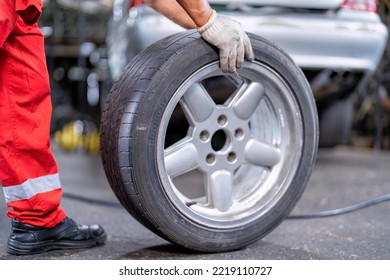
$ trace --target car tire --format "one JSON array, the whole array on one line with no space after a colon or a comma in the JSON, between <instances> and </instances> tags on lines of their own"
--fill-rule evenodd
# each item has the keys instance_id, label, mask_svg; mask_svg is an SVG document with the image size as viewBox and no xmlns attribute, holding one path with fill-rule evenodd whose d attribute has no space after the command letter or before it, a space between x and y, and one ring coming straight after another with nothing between
<instances>
[{"instance_id":1,"label":"car tire","mask_svg":"<svg viewBox=\"0 0 390 280\"><path fill-rule=\"evenodd\" d=\"M353 101L351 97L346 97L344 98L335 100L321 107L319 111L319 126L320 130L319 147L322 148L332 148L338 145L346 144L348 142L351 132L352 128L353 114Z\"/></svg>"},{"instance_id":2,"label":"car tire","mask_svg":"<svg viewBox=\"0 0 390 280\"><path fill-rule=\"evenodd\" d=\"M255 62L246 61L236 73L223 73L219 67L218 50L201 39L196 31L186 31L161 40L144 50L129 63L109 94L102 116L101 129L101 153L104 167L110 186L127 211L150 230L169 241L187 249L206 252L220 252L238 249L246 246L268 234L287 217L303 193L316 158L318 139L318 127L316 107L311 90L302 71L284 51L262 37L249 34L255 55Z\"/></svg>"}]
</instances>

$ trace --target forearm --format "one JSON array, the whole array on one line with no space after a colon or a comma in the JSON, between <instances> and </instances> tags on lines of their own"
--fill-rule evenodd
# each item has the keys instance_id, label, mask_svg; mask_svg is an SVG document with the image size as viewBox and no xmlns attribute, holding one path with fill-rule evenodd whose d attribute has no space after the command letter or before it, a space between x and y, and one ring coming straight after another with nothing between
<instances>
[{"instance_id":1,"label":"forearm","mask_svg":"<svg viewBox=\"0 0 390 280\"><path fill-rule=\"evenodd\" d=\"M145 4L151 7L171 20L184 28L189 29L196 28L197 26L193 19L189 15L179 3L175 0L145 0Z\"/></svg>"},{"instance_id":2,"label":"forearm","mask_svg":"<svg viewBox=\"0 0 390 280\"><path fill-rule=\"evenodd\" d=\"M218 48L220 53L220 66L223 72L233 72L240 68L246 57L250 61L254 61L254 55L248 35L245 32L240 23L228 17L221 15L213 11L207 0L145 0L145 3L178 24L187 28L197 28L201 37L207 42Z\"/></svg>"},{"instance_id":3,"label":"forearm","mask_svg":"<svg viewBox=\"0 0 390 280\"><path fill-rule=\"evenodd\" d=\"M211 8L207 0L201 0L197 1L189 0L177 0L177 1L180 5L187 13L192 19L195 23L197 27L203 26L208 20L211 14L212 9Z\"/></svg>"}]
</instances>

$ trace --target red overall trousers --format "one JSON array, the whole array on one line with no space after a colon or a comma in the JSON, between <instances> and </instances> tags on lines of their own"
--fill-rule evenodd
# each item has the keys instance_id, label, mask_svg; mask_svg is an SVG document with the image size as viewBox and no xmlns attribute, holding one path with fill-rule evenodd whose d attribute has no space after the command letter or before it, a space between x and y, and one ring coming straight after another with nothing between
<instances>
[{"instance_id":1,"label":"red overall trousers","mask_svg":"<svg viewBox=\"0 0 390 280\"><path fill-rule=\"evenodd\" d=\"M60 206L62 191L57 166L50 147L50 137L51 101L49 81L44 49L44 38L37 24L42 8L41 0L0 0L0 180L9 210L6 215L23 223L49 228L54 226L63 220L66 215Z\"/></svg>"}]
</instances>

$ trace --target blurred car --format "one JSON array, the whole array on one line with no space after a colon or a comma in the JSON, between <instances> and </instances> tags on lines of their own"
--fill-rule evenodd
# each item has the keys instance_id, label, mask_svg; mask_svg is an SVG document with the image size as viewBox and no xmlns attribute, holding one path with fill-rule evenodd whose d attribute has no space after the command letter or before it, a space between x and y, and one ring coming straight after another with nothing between
<instances>
[{"instance_id":1,"label":"blurred car","mask_svg":"<svg viewBox=\"0 0 390 280\"><path fill-rule=\"evenodd\" d=\"M378 66L387 42L387 29L377 12L377 0L321 0L317 1L307 0L245 0L241 1L209 0L210 4L217 12L231 17L241 22L247 32L257 34L274 42L285 50L302 69L311 86L317 104L320 126L320 147L331 147L347 142L352 128L353 104L353 94L366 85ZM107 41L109 68L112 80L117 79L125 65L137 54L151 44L164 37L185 30L143 4L143 1L115 0L108 30Z\"/></svg>"}]
</instances>

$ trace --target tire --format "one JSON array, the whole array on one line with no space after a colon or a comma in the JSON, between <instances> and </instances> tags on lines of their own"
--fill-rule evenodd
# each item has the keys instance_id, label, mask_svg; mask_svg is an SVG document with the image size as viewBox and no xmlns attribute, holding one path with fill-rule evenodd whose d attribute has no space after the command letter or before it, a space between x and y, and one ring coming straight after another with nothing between
<instances>
[{"instance_id":1,"label":"tire","mask_svg":"<svg viewBox=\"0 0 390 280\"><path fill-rule=\"evenodd\" d=\"M319 146L321 148L332 148L338 145L346 144L348 142L351 132L352 128L353 116L353 101L351 97L348 97L336 100L329 103L322 107L319 111L319 127L320 131Z\"/></svg>"},{"instance_id":2,"label":"tire","mask_svg":"<svg viewBox=\"0 0 390 280\"><path fill-rule=\"evenodd\" d=\"M101 130L101 151L104 168L111 187L123 206L147 228L169 241L187 249L206 252L220 252L238 249L246 246L268 234L287 217L304 191L316 158L318 139L318 124L316 107L311 90L302 72L285 52L263 38L249 34L256 57L255 62L247 62L234 74L223 73L219 67L218 51L201 39L196 31L186 31L161 40L143 51L130 62L110 92L102 117Z\"/></svg>"}]
</instances>

